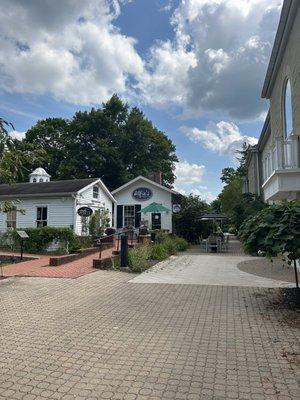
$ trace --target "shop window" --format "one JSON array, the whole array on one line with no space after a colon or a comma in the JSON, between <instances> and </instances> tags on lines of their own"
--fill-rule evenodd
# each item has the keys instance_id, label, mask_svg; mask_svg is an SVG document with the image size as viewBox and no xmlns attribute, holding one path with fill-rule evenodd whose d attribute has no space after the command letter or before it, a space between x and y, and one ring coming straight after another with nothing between
<instances>
[{"instance_id":1,"label":"shop window","mask_svg":"<svg viewBox=\"0 0 300 400\"><path fill-rule=\"evenodd\" d=\"M98 186L94 186L93 189L93 197L94 199L98 199L99 197L99 188Z\"/></svg>"},{"instance_id":2,"label":"shop window","mask_svg":"<svg viewBox=\"0 0 300 400\"><path fill-rule=\"evenodd\" d=\"M134 227L135 217L135 209L134 205L130 206L124 206L124 227Z\"/></svg>"},{"instance_id":3,"label":"shop window","mask_svg":"<svg viewBox=\"0 0 300 400\"><path fill-rule=\"evenodd\" d=\"M16 229L16 228L17 210L12 210L7 212L7 229Z\"/></svg>"},{"instance_id":4,"label":"shop window","mask_svg":"<svg viewBox=\"0 0 300 400\"><path fill-rule=\"evenodd\" d=\"M37 207L37 213L36 226L38 227L42 227L47 226L47 224L48 210L46 206L41 206L43 207Z\"/></svg>"},{"instance_id":5,"label":"shop window","mask_svg":"<svg viewBox=\"0 0 300 400\"><path fill-rule=\"evenodd\" d=\"M284 124L283 128L284 132L284 137L287 138L292 134L293 130L292 99L290 80L286 80L284 88L283 97L283 116Z\"/></svg>"}]
</instances>

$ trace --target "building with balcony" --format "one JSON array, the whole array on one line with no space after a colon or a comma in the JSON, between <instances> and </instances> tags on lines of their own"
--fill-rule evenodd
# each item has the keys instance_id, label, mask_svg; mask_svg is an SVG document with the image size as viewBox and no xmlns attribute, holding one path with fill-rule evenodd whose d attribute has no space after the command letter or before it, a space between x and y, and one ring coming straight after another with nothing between
<instances>
[{"instance_id":1,"label":"building with balcony","mask_svg":"<svg viewBox=\"0 0 300 400\"><path fill-rule=\"evenodd\" d=\"M245 180L244 191L254 193L261 196L267 202L273 202L300 199L300 9L298 0L285 0L283 6L276 36L262 91L262 97L270 100L270 107L257 145L250 148L246 159L247 173Z\"/></svg>"}]
</instances>

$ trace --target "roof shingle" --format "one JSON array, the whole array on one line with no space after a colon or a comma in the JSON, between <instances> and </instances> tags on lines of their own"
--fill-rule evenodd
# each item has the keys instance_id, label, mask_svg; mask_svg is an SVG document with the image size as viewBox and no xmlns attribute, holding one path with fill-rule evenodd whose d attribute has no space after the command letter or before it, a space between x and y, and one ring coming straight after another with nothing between
<instances>
[{"instance_id":1,"label":"roof shingle","mask_svg":"<svg viewBox=\"0 0 300 400\"><path fill-rule=\"evenodd\" d=\"M0 184L0 197L4 198L9 197L35 196L35 195L39 196L61 194L72 194L77 192L82 189L86 186L98 180L98 178L89 178L85 179L81 179L65 180L55 181L36 183L19 183L11 185L5 184Z\"/></svg>"}]
</instances>

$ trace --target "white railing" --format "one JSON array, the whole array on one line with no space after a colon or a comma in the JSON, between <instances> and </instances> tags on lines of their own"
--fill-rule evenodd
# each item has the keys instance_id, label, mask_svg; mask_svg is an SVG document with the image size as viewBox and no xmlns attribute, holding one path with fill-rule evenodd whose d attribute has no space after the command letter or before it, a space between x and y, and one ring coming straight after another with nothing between
<instances>
[{"instance_id":1,"label":"white railing","mask_svg":"<svg viewBox=\"0 0 300 400\"><path fill-rule=\"evenodd\" d=\"M272 174L275 170L290 169L299 168L299 137L295 135L291 135L289 138L285 139L280 138L276 138L276 142L274 147L268 152L264 154L262 162L263 176L264 183Z\"/></svg>"}]
</instances>

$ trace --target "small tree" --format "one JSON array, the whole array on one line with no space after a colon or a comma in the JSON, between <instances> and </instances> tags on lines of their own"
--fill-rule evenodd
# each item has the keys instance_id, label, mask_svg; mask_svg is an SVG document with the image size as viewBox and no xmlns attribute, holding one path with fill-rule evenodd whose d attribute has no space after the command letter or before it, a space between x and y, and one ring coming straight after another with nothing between
<instances>
[{"instance_id":1,"label":"small tree","mask_svg":"<svg viewBox=\"0 0 300 400\"><path fill-rule=\"evenodd\" d=\"M90 235L97 237L98 236L102 237L104 233L106 228L109 227L110 218L109 217L109 211L104 209L102 210L96 210L89 220L89 231Z\"/></svg>"},{"instance_id":2,"label":"small tree","mask_svg":"<svg viewBox=\"0 0 300 400\"><path fill-rule=\"evenodd\" d=\"M206 222L201 221L201 215L206 212L210 211L210 206L206 202L202 200L197 196L190 195L182 199L181 209L180 213L174 214L174 225L176 234L182 237L188 241L192 243L196 243L201 235L207 237L212 230L212 226Z\"/></svg>"},{"instance_id":3,"label":"small tree","mask_svg":"<svg viewBox=\"0 0 300 400\"><path fill-rule=\"evenodd\" d=\"M273 205L264 209L248 220L243 224L240 230L239 235L244 247L245 251L251 254L257 254L259 251L264 253L266 257L271 258L280 255L287 259L289 264L294 263L296 285L299 290L298 276L296 260L300 258L300 201L293 201L291 202L285 202L279 205Z\"/></svg>"}]
</instances>

